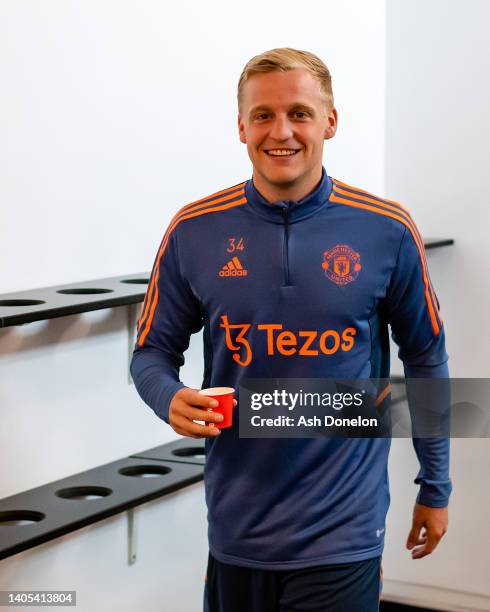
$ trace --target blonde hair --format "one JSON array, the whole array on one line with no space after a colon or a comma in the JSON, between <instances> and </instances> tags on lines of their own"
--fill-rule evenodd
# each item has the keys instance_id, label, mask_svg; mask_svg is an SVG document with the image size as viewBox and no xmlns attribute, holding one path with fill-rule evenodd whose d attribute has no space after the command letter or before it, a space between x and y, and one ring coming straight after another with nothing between
<instances>
[{"instance_id":1,"label":"blonde hair","mask_svg":"<svg viewBox=\"0 0 490 612\"><path fill-rule=\"evenodd\" d=\"M304 68L310 72L317 80L320 86L320 89L325 96L329 110L333 107L334 103L330 71L321 59L312 53L287 47L282 48L276 48L262 53L249 60L245 66L239 78L237 96L239 109L240 108L243 95L243 89L245 84L252 75L280 71L285 72L299 68Z\"/></svg>"}]
</instances>

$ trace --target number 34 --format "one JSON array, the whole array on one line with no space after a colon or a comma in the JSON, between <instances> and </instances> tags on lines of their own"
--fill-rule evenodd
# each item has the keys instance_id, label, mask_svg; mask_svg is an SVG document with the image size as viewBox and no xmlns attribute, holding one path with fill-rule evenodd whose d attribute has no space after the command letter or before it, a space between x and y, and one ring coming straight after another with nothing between
<instances>
[{"instance_id":1,"label":"number 34","mask_svg":"<svg viewBox=\"0 0 490 612\"><path fill-rule=\"evenodd\" d=\"M237 250L242 251L244 250L244 245L243 236L238 239L233 237L228 239L229 245L227 249L227 252L233 252Z\"/></svg>"}]
</instances>

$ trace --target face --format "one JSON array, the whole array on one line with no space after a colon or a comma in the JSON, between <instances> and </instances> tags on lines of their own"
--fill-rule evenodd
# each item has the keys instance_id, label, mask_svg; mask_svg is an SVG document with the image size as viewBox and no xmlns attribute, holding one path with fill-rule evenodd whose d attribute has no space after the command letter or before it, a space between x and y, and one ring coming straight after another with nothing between
<instances>
[{"instance_id":1,"label":"face","mask_svg":"<svg viewBox=\"0 0 490 612\"><path fill-rule=\"evenodd\" d=\"M269 201L276 199L300 199L313 190L321 178L324 140L335 136L337 124L337 111L333 108L328 110L326 100L315 77L305 69L295 69L287 72L275 72L253 75L244 85L238 120L240 141L245 143L254 169L253 175L255 186Z\"/></svg>"}]
</instances>

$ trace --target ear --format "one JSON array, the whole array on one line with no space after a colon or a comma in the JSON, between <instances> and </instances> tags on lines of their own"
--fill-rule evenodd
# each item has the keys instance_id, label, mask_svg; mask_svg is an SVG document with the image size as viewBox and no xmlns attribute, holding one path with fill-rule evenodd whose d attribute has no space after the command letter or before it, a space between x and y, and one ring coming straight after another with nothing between
<instances>
[{"instance_id":1,"label":"ear","mask_svg":"<svg viewBox=\"0 0 490 612\"><path fill-rule=\"evenodd\" d=\"M324 133L324 140L330 139L334 137L336 133L338 124L338 114L336 109L337 108L333 107L329 112L327 119L327 126Z\"/></svg>"},{"instance_id":2,"label":"ear","mask_svg":"<svg viewBox=\"0 0 490 612\"><path fill-rule=\"evenodd\" d=\"M247 140L246 139L244 122L243 121L240 114L238 116L238 124L239 138L242 143L246 144Z\"/></svg>"}]
</instances>

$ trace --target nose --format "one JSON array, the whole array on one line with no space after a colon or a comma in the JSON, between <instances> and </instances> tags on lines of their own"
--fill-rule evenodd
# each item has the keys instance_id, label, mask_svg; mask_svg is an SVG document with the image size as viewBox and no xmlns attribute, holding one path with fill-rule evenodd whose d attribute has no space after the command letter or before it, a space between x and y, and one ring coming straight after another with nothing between
<instances>
[{"instance_id":1,"label":"nose","mask_svg":"<svg viewBox=\"0 0 490 612\"><path fill-rule=\"evenodd\" d=\"M292 127L288 117L281 115L276 115L269 134L272 139L279 141L284 141L292 137L293 133Z\"/></svg>"}]
</instances>

